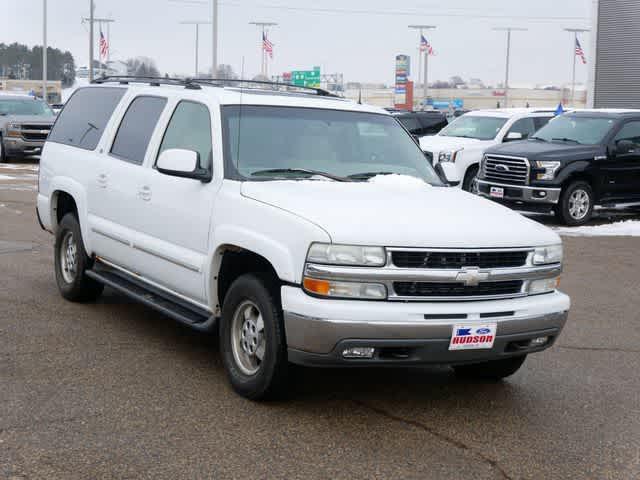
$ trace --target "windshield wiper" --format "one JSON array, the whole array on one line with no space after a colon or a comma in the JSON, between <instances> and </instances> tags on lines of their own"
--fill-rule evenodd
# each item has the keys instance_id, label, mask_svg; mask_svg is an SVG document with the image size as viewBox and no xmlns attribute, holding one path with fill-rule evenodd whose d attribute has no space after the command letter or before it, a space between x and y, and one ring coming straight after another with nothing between
<instances>
[{"instance_id":1,"label":"windshield wiper","mask_svg":"<svg viewBox=\"0 0 640 480\"><path fill-rule=\"evenodd\" d=\"M320 171L313 170L309 169L297 168L279 168L275 169L268 169L256 171L251 174L251 176L260 176L264 175L266 176L274 174L299 173L306 174L310 176L316 175L325 177L331 179L335 181L346 182L351 181L349 178L343 177Z\"/></svg>"},{"instance_id":2,"label":"windshield wiper","mask_svg":"<svg viewBox=\"0 0 640 480\"><path fill-rule=\"evenodd\" d=\"M374 172L365 172L357 173L349 175L348 176L347 178L351 179L362 180L367 180L376 176L381 175L393 175L394 173L395 172L383 171L376 171Z\"/></svg>"},{"instance_id":3,"label":"windshield wiper","mask_svg":"<svg viewBox=\"0 0 640 480\"><path fill-rule=\"evenodd\" d=\"M552 138L553 141L560 141L573 143L580 144L582 143L574 139L563 137L561 138Z\"/></svg>"},{"instance_id":4,"label":"windshield wiper","mask_svg":"<svg viewBox=\"0 0 640 480\"><path fill-rule=\"evenodd\" d=\"M548 142L547 140L541 137L536 136L532 136L528 138L531 138L529 139L539 140L543 142Z\"/></svg>"}]
</instances>

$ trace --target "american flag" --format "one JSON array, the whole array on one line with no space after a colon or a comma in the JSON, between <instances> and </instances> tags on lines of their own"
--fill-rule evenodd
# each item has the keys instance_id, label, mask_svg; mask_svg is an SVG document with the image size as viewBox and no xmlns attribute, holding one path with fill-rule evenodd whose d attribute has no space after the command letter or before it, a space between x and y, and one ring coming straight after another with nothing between
<instances>
[{"instance_id":1,"label":"american flag","mask_svg":"<svg viewBox=\"0 0 640 480\"><path fill-rule=\"evenodd\" d=\"M109 50L109 46L107 41L102 31L100 31L100 38L99 43L100 57L105 60L107 59Z\"/></svg>"},{"instance_id":2,"label":"american flag","mask_svg":"<svg viewBox=\"0 0 640 480\"><path fill-rule=\"evenodd\" d=\"M428 51L428 55L434 55L434 53L433 49L431 45L426 38L422 35L421 37L420 50L422 52Z\"/></svg>"},{"instance_id":3,"label":"american flag","mask_svg":"<svg viewBox=\"0 0 640 480\"><path fill-rule=\"evenodd\" d=\"M269 54L270 58L273 58L273 43L267 38L266 33L263 33L263 50Z\"/></svg>"},{"instance_id":4,"label":"american flag","mask_svg":"<svg viewBox=\"0 0 640 480\"><path fill-rule=\"evenodd\" d=\"M575 55L580 57L582 61L583 65L587 63L586 57L584 51L581 46L580 43L576 37L575 54Z\"/></svg>"}]
</instances>

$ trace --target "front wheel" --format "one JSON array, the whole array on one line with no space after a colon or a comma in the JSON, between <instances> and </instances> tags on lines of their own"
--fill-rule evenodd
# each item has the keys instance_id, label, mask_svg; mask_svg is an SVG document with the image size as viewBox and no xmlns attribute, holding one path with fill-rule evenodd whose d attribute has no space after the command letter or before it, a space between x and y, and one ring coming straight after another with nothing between
<instances>
[{"instance_id":1,"label":"front wheel","mask_svg":"<svg viewBox=\"0 0 640 480\"><path fill-rule=\"evenodd\" d=\"M234 281L224 299L220 329L220 348L223 362L232 386L237 393L252 400L265 400L279 395L286 384L288 365L283 317L278 296L277 284L268 274L244 274Z\"/></svg>"},{"instance_id":2,"label":"front wheel","mask_svg":"<svg viewBox=\"0 0 640 480\"><path fill-rule=\"evenodd\" d=\"M575 181L563 189L559 202L556 208L556 217L563 223L569 226L578 226L587 223L591 218L593 214L594 204L594 194L590 184L584 181Z\"/></svg>"},{"instance_id":3,"label":"front wheel","mask_svg":"<svg viewBox=\"0 0 640 480\"><path fill-rule=\"evenodd\" d=\"M471 379L500 380L514 374L522 365L526 359L526 355L521 355L497 360L493 360L480 363L465 365L458 365L453 367L457 376L464 378Z\"/></svg>"},{"instance_id":4,"label":"front wheel","mask_svg":"<svg viewBox=\"0 0 640 480\"><path fill-rule=\"evenodd\" d=\"M469 167L465 176L463 183L463 190L467 191L474 194L478 193L477 183L477 179L479 168L476 164L473 166Z\"/></svg>"}]
</instances>

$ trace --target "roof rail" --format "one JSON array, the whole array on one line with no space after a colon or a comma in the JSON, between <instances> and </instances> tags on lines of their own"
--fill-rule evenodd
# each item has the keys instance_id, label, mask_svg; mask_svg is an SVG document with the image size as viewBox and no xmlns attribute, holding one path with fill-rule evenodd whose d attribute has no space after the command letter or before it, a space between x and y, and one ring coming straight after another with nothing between
<instances>
[{"instance_id":1,"label":"roof rail","mask_svg":"<svg viewBox=\"0 0 640 480\"><path fill-rule=\"evenodd\" d=\"M200 89L202 85L221 87L242 85L270 87L275 90L312 92L319 96L334 97L340 98L338 96L324 89L313 87L295 85L286 83L256 80L230 79L216 78L176 78L145 76L130 76L116 75L114 76L104 76L95 79L91 82L95 84L114 83L119 83L125 85L132 83L147 83L152 86L169 85L184 86L189 89Z\"/></svg>"}]
</instances>

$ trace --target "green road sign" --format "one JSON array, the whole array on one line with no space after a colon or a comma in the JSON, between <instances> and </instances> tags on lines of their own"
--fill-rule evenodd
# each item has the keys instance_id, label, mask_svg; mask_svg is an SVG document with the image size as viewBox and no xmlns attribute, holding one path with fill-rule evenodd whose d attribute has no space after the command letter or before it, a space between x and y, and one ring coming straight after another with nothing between
<instances>
[{"instance_id":1,"label":"green road sign","mask_svg":"<svg viewBox=\"0 0 640 480\"><path fill-rule=\"evenodd\" d=\"M320 67L314 67L314 70L296 71L291 71L291 80L293 84L298 86L313 87L320 87L321 80L321 76Z\"/></svg>"}]
</instances>

